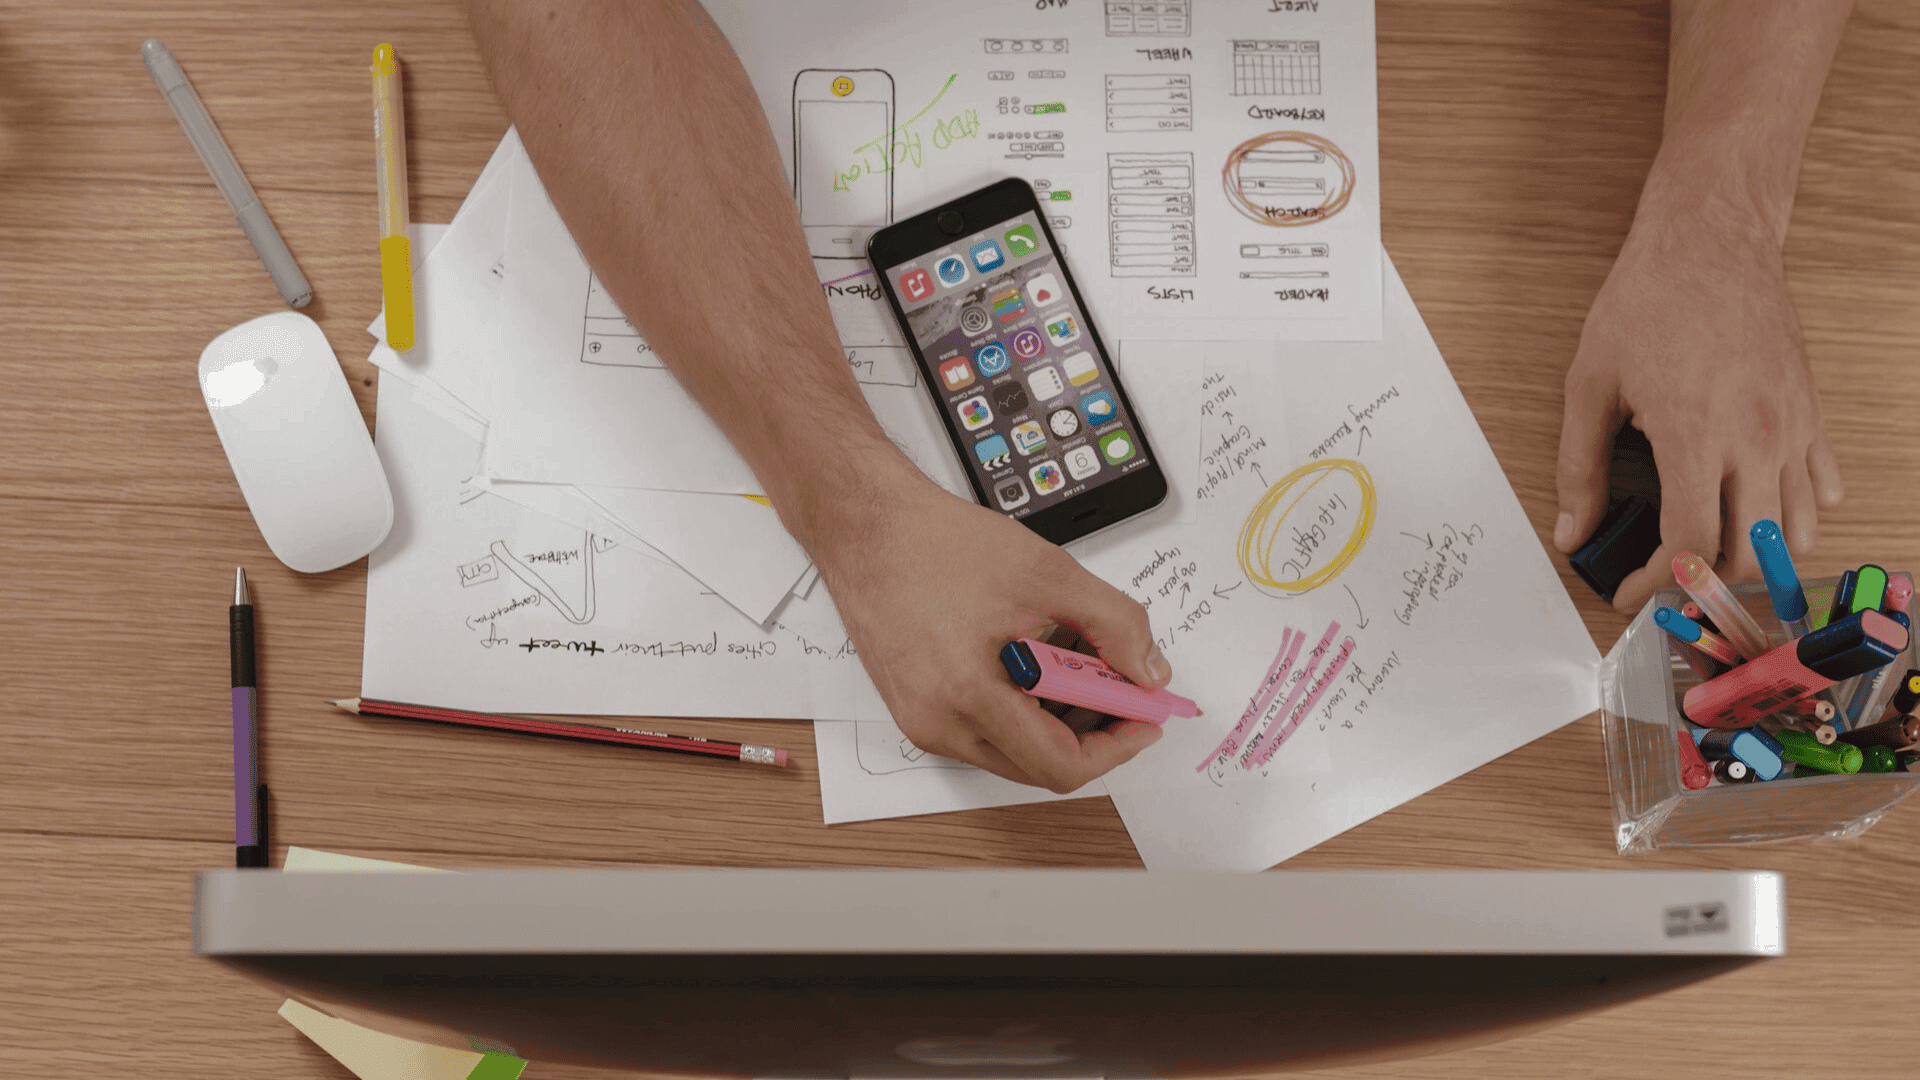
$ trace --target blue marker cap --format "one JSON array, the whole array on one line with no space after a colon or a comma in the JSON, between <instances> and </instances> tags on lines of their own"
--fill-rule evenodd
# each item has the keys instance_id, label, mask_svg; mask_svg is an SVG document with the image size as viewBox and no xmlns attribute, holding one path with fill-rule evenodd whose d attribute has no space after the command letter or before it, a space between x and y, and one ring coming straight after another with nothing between
<instances>
[{"instance_id":1,"label":"blue marker cap","mask_svg":"<svg viewBox=\"0 0 1920 1080\"><path fill-rule=\"evenodd\" d=\"M1628 576L1646 564L1660 546L1659 513L1657 508L1636 495L1611 506L1588 543L1568 557L1570 566L1604 601L1612 602L1615 593Z\"/></svg>"},{"instance_id":2,"label":"blue marker cap","mask_svg":"<svg viewBox=\"0 0 1920 1080\"><path fill-rule=\"evenodd\" d=\"M1655 611L1654 618L1657 625L1681 640L1691 643L1698 643L1703 629L1698 622L1689 618L1678 610L1670 606L1662 605Z\"/></svg>"},{"instance_id":3,"label":"blue marker cap","mask_svg":"<svg viewBox=\"0 0 1920 1080\"><path fill-rule=\"evenodd\" d=\"M1869 621L1896 622L1876 612L1868 611L1855 613L1801 638L1795 643L1796 657L1802 666L1836 682L1859 675L1891 662L1904 651L1905 641L1897 649L1869 634Z\"/></svg>"},{"instance_id":4,"label":"blue marker cap","mask_svg":"<svg viewBox=\"0 0 1920 1080\"><path fill-rule=\"evenodd\" d=\"M1778 523L1770 519L1761 519L1751 527L1750 538L1776 615L1781 621L1790 622L1805 618L1808 610L1808 604Z\"/></svg>"},{"instance_id":5,"label":"blue marker cap","mask_svg":"<svg viewBox=\"0 0 1920 1080\"><path fill-rule=\"evenodd\" d=\"M1015 640L1004 645L1000 655L1001 662L1015 683L1021 688L1030 690L1037 685L1043 674L1031 649L1021 641Z\"/></svg>"},{"instance_id":6,"label":"blue marker cap","mask_svg":"<svg viewBox=\"0 0 1920 1080\"><path fill-rule=\"evenodd\" d=\"M1737 731L1691 728L1689 732L1705 757L1712 759L1735 758L1748 766L1758 780L1773 780L1785 771L1784 748L1778 741L1759 728L1755 727Z\"/></svg>"}]
</instances>

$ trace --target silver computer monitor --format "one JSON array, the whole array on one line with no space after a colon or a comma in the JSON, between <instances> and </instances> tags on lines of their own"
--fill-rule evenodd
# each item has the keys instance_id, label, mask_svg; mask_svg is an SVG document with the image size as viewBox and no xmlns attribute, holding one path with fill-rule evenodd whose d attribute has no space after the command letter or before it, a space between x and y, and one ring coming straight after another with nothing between
<instances>
[{"instance_id":1,"label":"silver computer monitor","mask_svg":"<svg viewBox=\"0 0 1920 1080\"><path fill-rule=\"evenodd\" d=\"M1405 1055L1490 1040L1784 953L1784 881L1772 872L1278 872L1250 875L1089 871L688 870L489 871L438 873L215 871L199 876L195 949L334 1015L396 1034L451 1046L497 1045L530 1059L622 1066L667 1073L824 1077L1163 1076L1276 1068Z\"/></svg>"}]
</instances>

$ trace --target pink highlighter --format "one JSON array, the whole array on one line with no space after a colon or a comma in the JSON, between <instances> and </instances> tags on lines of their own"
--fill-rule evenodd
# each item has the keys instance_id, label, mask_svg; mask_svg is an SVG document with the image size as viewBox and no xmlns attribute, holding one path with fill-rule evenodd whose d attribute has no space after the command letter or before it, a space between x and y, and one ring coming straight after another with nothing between
<instances>
[{"instance_id":1,"label":"pink highlighter","mask_svg":"<svg viewBox=\"0 0 1920 1080\"><path fill-rule=\"evenodd\" d=\"M1016 685L1030 696L1087 708L1115 717L1160 725L1173 716L1190 717L1202 714L1193 701L1162 689L1149 689L1134 683L1096 657L1062 649L1030 639L1019 639L1004 646L999 657Z\"/></svg>"},{"instance_id":2,"label":"pink highlighter","mask_svg":"<svg viewBox=\"0 0 1920 1080\"><path fill-rule=\"evenodd\" d=\"M1853 614L1779 647L1687 691L1683 699L1683 711L1695 724L1718 729L1741 729L1811 693L1892 662L1908 645L1909 631L1894 620L1870 609Z\"/></svg>"}]
</instances>

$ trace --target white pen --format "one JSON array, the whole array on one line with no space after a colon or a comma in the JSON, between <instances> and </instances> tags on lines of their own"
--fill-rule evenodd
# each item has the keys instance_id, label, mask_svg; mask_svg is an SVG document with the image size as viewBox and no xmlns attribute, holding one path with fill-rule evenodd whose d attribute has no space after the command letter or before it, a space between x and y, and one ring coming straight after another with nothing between
<instances>
[{"instance_id":1,"label":"white pen","mask_svg":"<svg viewBox=\"0 0 1920 1080\"><path fill-rule=\"evenodd\" d=\"M313 291L176 59L158 38L148 38L142 46L142 54L152 76L223 195L230 204L239 223L286 302L297 309L309 304Z\"/></svg>"}]
</instances>

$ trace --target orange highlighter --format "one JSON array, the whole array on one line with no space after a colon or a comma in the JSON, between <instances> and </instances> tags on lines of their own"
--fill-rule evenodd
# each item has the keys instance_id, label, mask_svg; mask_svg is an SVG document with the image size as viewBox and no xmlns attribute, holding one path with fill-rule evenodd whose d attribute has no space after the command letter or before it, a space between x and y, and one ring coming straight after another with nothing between
<instances>
[{"instance_id":1,"label":"orange highlighter","mask_svg":"<svg viewBox=\"0 0 1920 1080\"><path fill-rule=\"evenodd\" d=\"M400 70L393 47L385 42L376 46L371 67L377 161L380 228L379 246L387 344L398 352L410 349L414 342L415 332L408 213L408 199Z\"/></svg>"}]
</instances>

